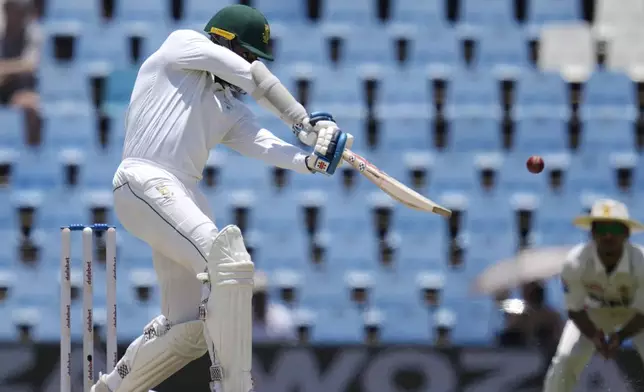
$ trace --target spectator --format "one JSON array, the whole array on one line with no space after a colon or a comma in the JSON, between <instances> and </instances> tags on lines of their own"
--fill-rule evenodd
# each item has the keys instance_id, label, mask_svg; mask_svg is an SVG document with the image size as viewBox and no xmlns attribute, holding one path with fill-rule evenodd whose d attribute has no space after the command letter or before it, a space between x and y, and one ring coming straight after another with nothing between
<instances>
[{"instance_id":1,"label":"spectator","mask_svg":"<svg viewBox=\"0 0 644 392\"><path fill-rule=\"evenodd\" d=\"M0 19L0 105L9 105L24 110L27 129L27 135L26 140L29 145L36 145L40 143L40 132L41 122L39 112L39 98L36 92L36 79L35 72L38 65L41 42L41 37L34 22L35 18L35 12L30 0L0 0L0 8L3 12Z\"/></svg>"},{"instance_id":2,"label":"spectator","mask_svg":"<svg viewBox=\"0 0 644 392\"><path fill-rule=\"evenodd\" d=\"M280 304L270 302L267 290L268 286L268 282L266 277L263 273L257 272L255 276L255 287L252 300L253 314L253 338L256 342L277 341L296 341L296 329L292 314L288 308Z\"/></svg>"}]
</instances>

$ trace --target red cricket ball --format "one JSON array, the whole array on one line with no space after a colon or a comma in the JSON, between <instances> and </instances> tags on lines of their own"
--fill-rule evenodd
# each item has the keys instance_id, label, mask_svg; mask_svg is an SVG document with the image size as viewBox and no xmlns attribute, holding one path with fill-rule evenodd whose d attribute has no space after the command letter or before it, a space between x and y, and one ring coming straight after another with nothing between
<instances>
[{"instance_id":1,"label":"red cricket ball","mask_svg":"<svg viewBox=\"0 0 644 392\"><path fill-rule=\"evenodd\" d=\"M534 155L536 156L532 156L527 160L526 164L527 168L531 173L536 174L537 174L543 171L545 165L543 159L539 156Z\"/></svg>"}]
</instances>

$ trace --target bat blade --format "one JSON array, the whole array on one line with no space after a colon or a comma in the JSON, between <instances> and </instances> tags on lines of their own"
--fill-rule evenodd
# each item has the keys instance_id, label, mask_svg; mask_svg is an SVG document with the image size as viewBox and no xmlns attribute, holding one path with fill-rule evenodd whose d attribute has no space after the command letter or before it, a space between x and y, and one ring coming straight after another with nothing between
<instances>
[{"instance_id":1,"label":"bat blade","mask_svg":"<svg viewBox=\"0 0 644 392\"><path fill-rule=\"evenodd\" d=\"M343 154L343 159L361 174L366 177L383 191L394 199L410 208L421 211L434 213L447 218L451 217L451 211L445 207L441 206L410 188L381 170L361 156L347 149Z\"/></svg>"}]
</instances>

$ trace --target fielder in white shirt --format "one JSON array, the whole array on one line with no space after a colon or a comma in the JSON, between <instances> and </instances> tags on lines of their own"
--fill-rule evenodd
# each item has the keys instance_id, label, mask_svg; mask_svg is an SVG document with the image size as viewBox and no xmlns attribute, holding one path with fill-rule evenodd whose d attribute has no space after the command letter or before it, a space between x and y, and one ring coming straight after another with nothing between
<instances>
[{"instance_id":1,"label":"fielder in white shirt","mask_svg":"<svg viewBox=\"0 0 644 392\"><path fill-rule=\"evenodd\" d=\"M232 5L222 9L206 24L205 33L188 30L176 30L140 67L126 118L126 135L122 162L114 177L114 207L119 220L127 231L148 243L153 250L153 261L161 292L162 313L142 329L142 335L132 343L114 371L100 377L92 392L131 392L148 391L190 362L209 352L211 359L211 390L219 392L247 392L251 390L252 335L251 304L253 289L254 266L246 250L239 228L231 225L219 231L206 199L198 187L210 150L218 144L223 144L247 156L306 175L314 173L333 174L340 162L344 148L350 148L352 137L339 129L331 115L324 113L309 114L258 59L273 60L269 50L270 28L264 16L256 9L241 5ZM258 124L249 109L236 96L241 93L251 95L259 104L283 120L303 143L312 147L312 152L306 152L278 138Z\"/></svg>"},{"instance_id":2,"label":"fielder in white shirt","mask_svg":"<svg viewBox=\"0 0 644 392\"><path fill-rule=\"evenodd\" d=\"M630 218L625 204L612 200L599 200L593 206L590 215L578 217L574 222L576 226L590 230L592 240L571 250L565 262L561 276L569 318L545 380L544 392L572 392L581 373L595 351L607 358L612 358L624 341L631 339L641 357L644 353L644 254L642 249L629 241L629 234L644 229L642 224Z\"/></svg>"}]
</instances>

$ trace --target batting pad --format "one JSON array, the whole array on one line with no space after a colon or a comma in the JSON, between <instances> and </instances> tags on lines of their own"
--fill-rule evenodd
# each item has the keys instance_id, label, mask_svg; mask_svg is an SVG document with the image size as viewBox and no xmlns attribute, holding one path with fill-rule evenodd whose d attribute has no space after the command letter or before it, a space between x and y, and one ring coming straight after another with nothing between
<instances>
[{"instance_id":1,"label":"batting pad","mask_svg":"<svg viewBox=\"0 0 644 392\"><path fill-rule=\"evenodd\" d=\"M172 325L161 315L152 320L144 329L144 333L131 344L111 374L102 377L100 382L104 381L113 392L148 392L150 388L155 387L189 363L205 354L207 347L203 332L203 323L199 320L192 321L176 325Z\"/></svg>"},{"instance_id":2,"label":"batting pad","mask_svg":"<svg viewBox=\"0 0 644 392\"><path fill-rule=\"evenodd\" d=\"M251 312L253 288L254 265L245 247L240 230L237 226L228 225L216 237L208 258L207 273L198 274L197 278L204 283L203 304L200 313L205 325L206 340L212 363L211 371L212 391L221 392L248 392L252 390L251 368L252 362L252 319Z\"/></svg>"}]
</instances>

